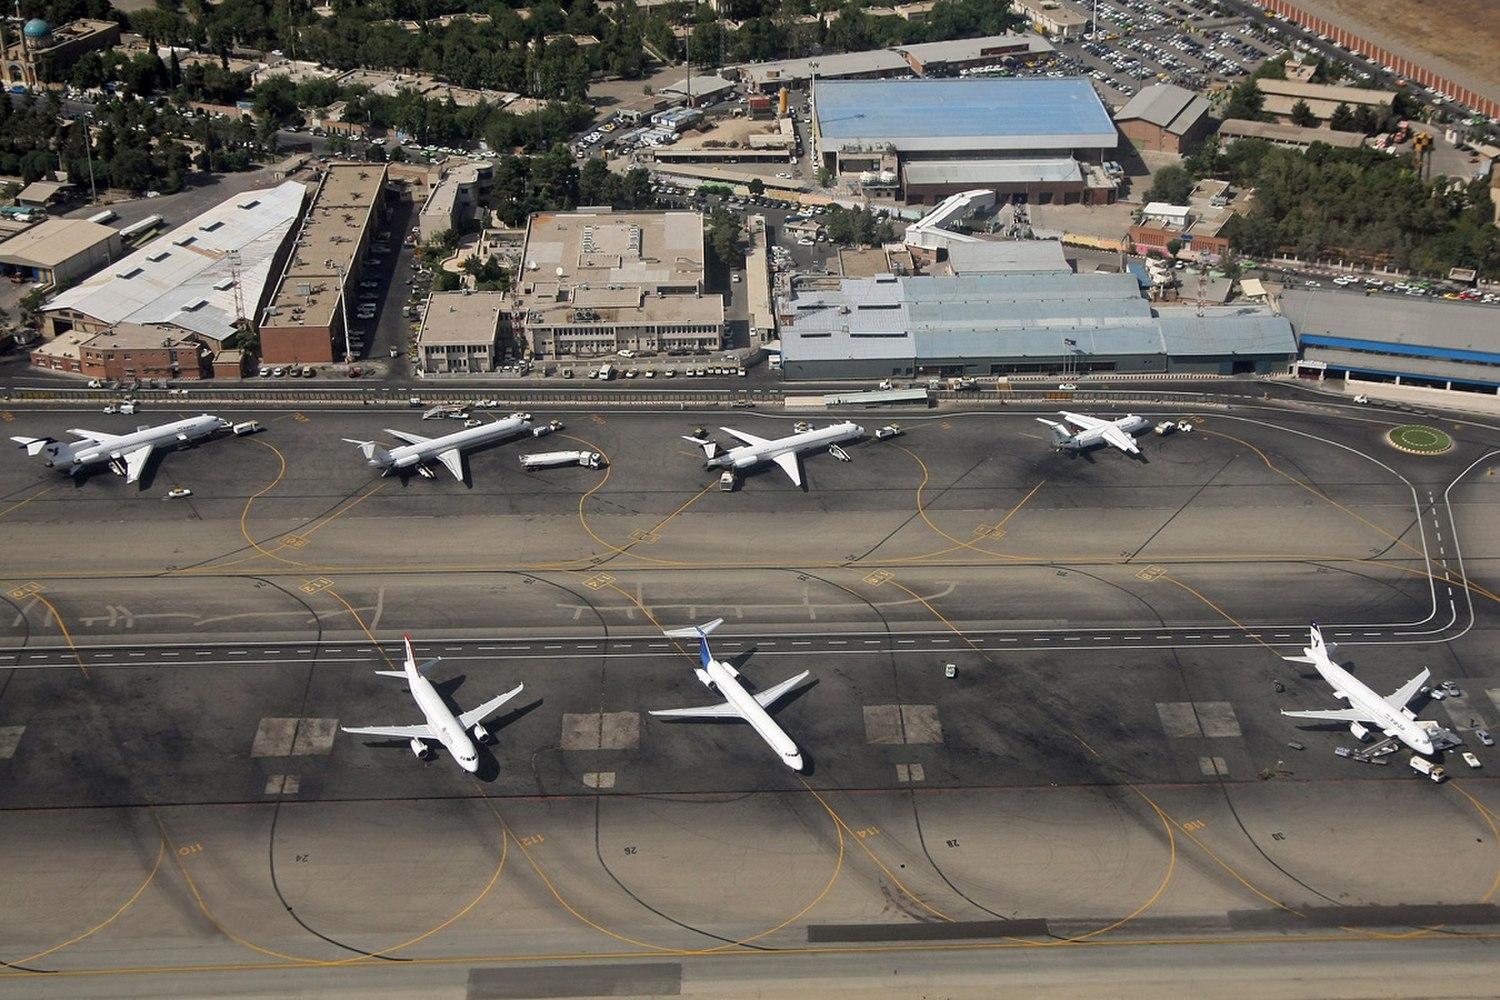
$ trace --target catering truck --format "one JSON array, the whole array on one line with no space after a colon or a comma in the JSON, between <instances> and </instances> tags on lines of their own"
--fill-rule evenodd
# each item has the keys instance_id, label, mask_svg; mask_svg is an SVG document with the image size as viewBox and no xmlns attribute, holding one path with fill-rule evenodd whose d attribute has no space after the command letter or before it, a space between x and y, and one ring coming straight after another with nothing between
<instances>
[{"instance_id":1,"label":"catering truck","mask_svg":"<svg viewBox=\"0 0 1500 1000\"><path fill-rule=\"evenodd\" d=\"M604 463L600 453L589 451L558 451L545 453L525 454L518 457L524 470L531 470L549 467L566 466L580 466L593 469L601 468Z\"/></svg>"}]
</instances>

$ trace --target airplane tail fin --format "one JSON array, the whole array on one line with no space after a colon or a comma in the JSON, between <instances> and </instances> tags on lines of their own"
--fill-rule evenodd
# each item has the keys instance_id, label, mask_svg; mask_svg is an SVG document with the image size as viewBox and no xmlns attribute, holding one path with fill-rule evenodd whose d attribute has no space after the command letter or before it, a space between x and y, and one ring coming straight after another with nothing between
<instances>
[{"instance_id":1,"label":"airplane tail fin","mask_svg":"<svg viewBox=\"0 0 1500 1000\"><path fill-rule=\"evenodd\" d=\"M389 466L393 461L390 452L376 442L352 439L342 439L358 446L368 461L372 464Z\"/></svg>"},{"instance_id":2,"label":"airplane tail fin","mask_svg":"<svg viewBox=\"0 0 1500 1000\"><path fill-rule=\"evenodd\" d=\"M723 623L722 617L699 626L692 626L684 628L665 630L662 635L671 638L698 638L700 645L700 657L702 665L706 666L713 659L708 645L707 636Z\"/></svg>"},{"instance_id":3,"label":"airplane tail fin","mask_svg":"<svg viewBox=\"0 0 1500 1000\"><path fill-rule=\"evenodd\" d=\"M683 439L698 445L703 449L707 458L711 459L716 457L718 447L716 442L704 437L689 435L684 435Z\"/></svg>"},{"instance_id":4,"label":"airplane tail fin","mask_svg":"<svg viewBox=\"0 0 1500 1000\"><path fill-rule=\"evenodd\" d=\"M1331 659L1333 653L1337 648L1336 644L1326 642L1317 623L1313 622L1310 627L1309 645L1304 649L1304 656L1288 656L1283 658L1290 662L1310 664L1314 665Z\"/></svg>"},{"instance_id":5,"label":"airplane tail fin","mask_svg":"<svg viewBox=\"0 0 1500 1000\"><path fill-rule=\"evenodd\" d=\"M38 438L22 436L14 436L10 439L25 448L29 456L37 456L49 444L53 443L56 439L49 437Z\"/></svg>"},{"instance_id":6,"label":"airplane tail fin","mask_svg":"<svg viewBox=\"0 0 1500 1000\"><path fill-rule=\"evenodd\" d=\"M409 635L403 635L404 645L406 654L405 665L406 670L399 675L405 677L409 674L423 674L440 662L441 657L435 657L420 665L416 665L414 650Z\"/></svg>"},{"instance_id":7,"label":"airplane tail fin","mask_svg":"<svg viewBox=\"0 0 1500 1000\"><path fill-rule=\"evenodd\" d=\"M1035 418L1040 422L1048 426L1052 435L1055 448L1062 449L1072 446L1075 442L1075 436L1066 425L1043 418Z\"/></svg>"}]
</instances>

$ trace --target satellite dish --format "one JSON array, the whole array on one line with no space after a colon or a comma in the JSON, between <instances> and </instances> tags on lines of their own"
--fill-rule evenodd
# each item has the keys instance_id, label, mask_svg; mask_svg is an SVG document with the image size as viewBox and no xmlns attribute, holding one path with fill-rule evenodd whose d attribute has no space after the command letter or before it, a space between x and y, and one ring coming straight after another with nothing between
<instances>
[{"instance_id":1,"label":"satellite dish","mask_svg":"<svg viewBox=\"0 0 1500 1000\"><path fill-rule=\"evenodd\" d=\"M564 276L564 269L560 266L555 269L556 276L560 278Z\"/></svg>"}]
</instances>

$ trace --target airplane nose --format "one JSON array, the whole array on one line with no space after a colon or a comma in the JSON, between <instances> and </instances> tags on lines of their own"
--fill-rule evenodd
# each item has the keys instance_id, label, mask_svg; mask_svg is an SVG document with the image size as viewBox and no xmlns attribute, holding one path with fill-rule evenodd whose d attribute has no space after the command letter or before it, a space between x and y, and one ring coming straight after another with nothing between
<instances>
[{"instance_id":1,"label":"airplane nose","mask_svg":"<svg viewBox=\"0 0 1500 1000\"><path fill-rule=\"evenodd\" d=\"M800 754L784 756L785 763L790 768L799 773L803 770L803 760Z\"/></svg>"},{"instance_id":2,"label":"airplane nose","mask_svg":"<svg viewBox=\"0 0 1500 1000\"><path fill-rule=\"evenodd\" d=\"M471 773L476 773L478 769L478 761L477 756L474 757L460 758L459 762L463 769Z\"/></svg>"}]
</instances>

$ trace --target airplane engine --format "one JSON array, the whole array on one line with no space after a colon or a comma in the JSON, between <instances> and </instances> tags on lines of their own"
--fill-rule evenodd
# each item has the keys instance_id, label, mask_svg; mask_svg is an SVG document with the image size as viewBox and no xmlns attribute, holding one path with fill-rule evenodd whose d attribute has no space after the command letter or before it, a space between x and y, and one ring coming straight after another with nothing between
<instances>
[{"instance_id":1,"label":"airplane engine","mask_svg":"<svg viewBox=\"0 0 1500 1000\"><path fill-rule=\"evenodd\" d=\"M481 722L474 725L471 731L474 739L477 743L484 744L490 744L493 740L493 736L485 727Z\"/></svg>"},{"instance_id":2,"label":"airplane engine","mask_svg":"<svg viewBox=\"0 0 1500 1000\"><path fill-rule=\"evenodd\" d=\"M410 747L414 755L419 759L426 760L430 754L430 748L419 738L413 737L410 741Z\"/></svg>"},{"instance_id":3,"label":"airplane engine","mask_svg":"<svg viewBox=\"0 0 1500 1000\"><path fill-rule=\"evenodd\" d=\"M1362 742L1367 742L1371 737L1370 730L1359 722L1351 722L1349 727L1351 734Z\"/></svg>"},{"instance_id":4,"label":"airplane engine","mask_svg":"<svg viewBox=\"0 0 1500 1000\"><path fill-rule=\"evenodd\" d=\"M715 684L706 670L701 668L695 668L695 673L700 681L707 687L711 689L715 689Z\"/></svg>"},{"instance_id":5,"label":"airplane engine","mask_svg":"<svg viewBox=\"0 0 1500 1000\"><path fill-rule=\"evenodd\" d=\"M737 469L744 469L752 466L763 460L763 456L758 456L751 454L743 454L734 459L733 467Z\"/></svg>"}]
</instances>

